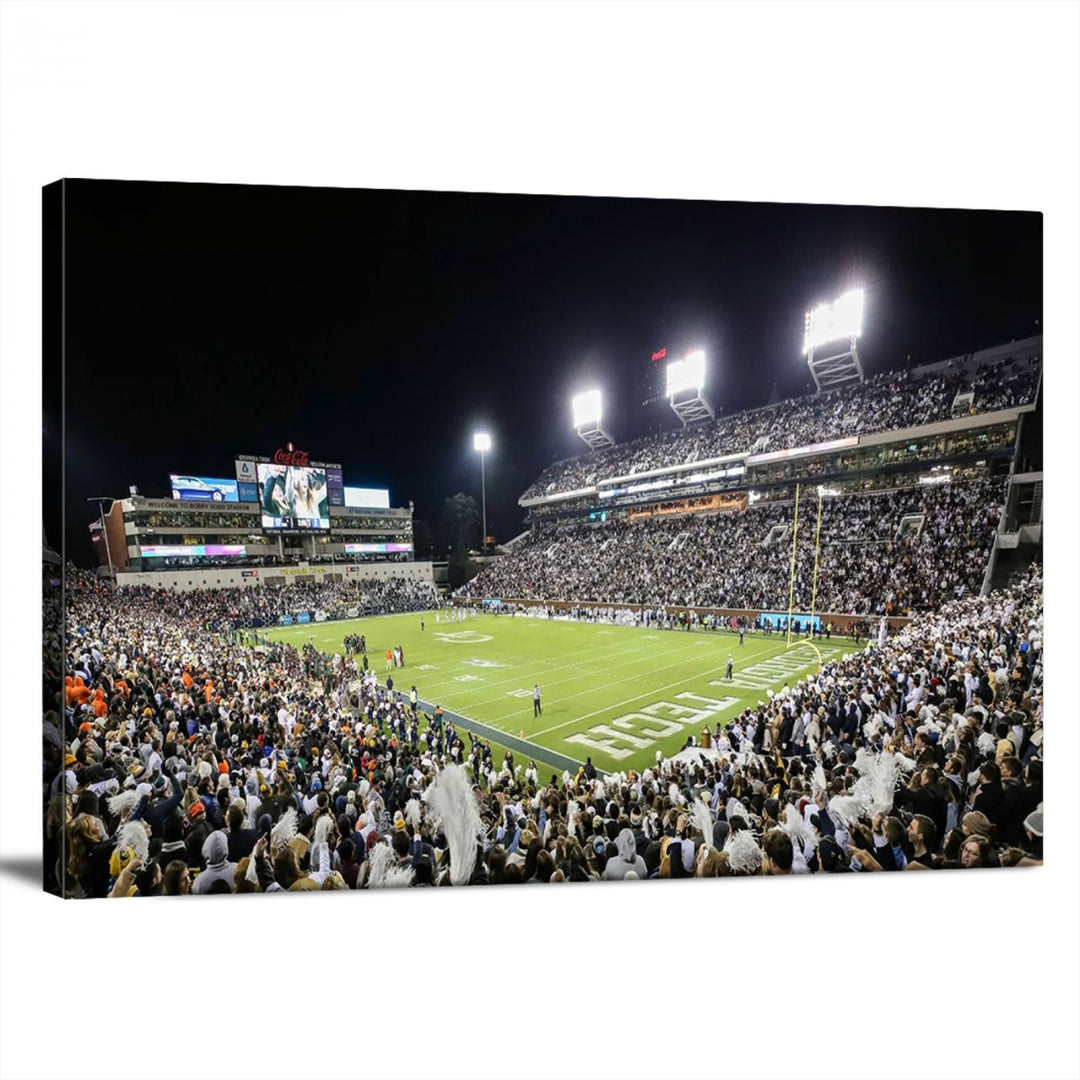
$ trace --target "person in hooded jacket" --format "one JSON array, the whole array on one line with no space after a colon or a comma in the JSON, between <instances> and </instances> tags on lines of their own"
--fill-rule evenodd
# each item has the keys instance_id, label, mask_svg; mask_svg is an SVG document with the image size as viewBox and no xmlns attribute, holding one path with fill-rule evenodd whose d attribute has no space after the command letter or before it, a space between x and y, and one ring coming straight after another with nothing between
<instances>
[{"instance_id":1,"label":"person in hooded jacket","mask_svg":"<svg viewBox=\"0 0 1080 1080\"><path fill-rule=\"evenodd\" d=\"M204 870L198 875L192 887L192 892L197 895L207 894L215 881L224 881L232 892L236 866L234 862L229 861L229 846L227 834L222 830L216 830L208 835L202 847L201 853L206 865Z\"/></svg>"},{"instance_id":2,"label":"person in hooded jacket","mask_svg":"<svg viewBox=\"0 0 1080 1080\"><path fill-rule=\"evenodd\" d=\"M640 880L648 877L644 859L638 854L633 831L629 828L623 828L617 835L615 839L616 854L608 860L602 876L606 880L621 880L630 872L635 873Z\"/></svg>"}]
</instances>

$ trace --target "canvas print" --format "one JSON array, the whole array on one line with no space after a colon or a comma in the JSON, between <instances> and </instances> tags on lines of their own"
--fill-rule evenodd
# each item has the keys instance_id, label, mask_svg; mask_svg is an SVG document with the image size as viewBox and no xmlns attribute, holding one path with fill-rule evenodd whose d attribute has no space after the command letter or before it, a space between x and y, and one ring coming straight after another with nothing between
<instances>
[{"instance_id":1,"label":"canvas print","mask_svg":"<svg viewBox=\"0 0 1080 1080\"><path fill-rule=\"evenodd\" d=\"M43 189L44 389L42 878L46 892L77 900L517 884L644 883L667 879L1024 868L1041 864L1043 731L1042 419L1043 377L1041 215L1023 212L154 183L70 179Z\"/></svg>"}]
</instances>

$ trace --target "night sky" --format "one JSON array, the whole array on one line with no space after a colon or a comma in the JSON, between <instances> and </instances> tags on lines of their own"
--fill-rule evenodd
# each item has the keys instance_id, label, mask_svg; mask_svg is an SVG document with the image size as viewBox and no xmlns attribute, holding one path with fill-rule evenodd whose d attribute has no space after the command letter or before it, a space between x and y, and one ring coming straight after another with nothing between
<instances>
[{"instance_id":1,"label":"night sky","mask_svg":"<svg viewBox=\"0 0 1080 1080\"><path fill-rule=\"evenodd\" d=\"M269 454L289 441L316 460L342 462L346 485L389 487L393 506L415 502L416 517L434 522L443 498L460 490L480 497L479 460L471 450L473 429L484 426L494 438L487 479L489 529L502 541L522 531L519 495L550 461L585 450L571 429L571 393L597 384L604 390L606 423L619 442L678 423L665 402L650 399L651 352L703 347L709 356L708 394L723 412L766 403L774 381L783 397L812 387L800 350L805 310L858 284L867 290L862 356L867 373L938 359L1041 332L1042 218L1031 213L81 181L67 182L66 534L68 558L90 565L87 496L124 496L132 483L146 496L167 496L169 472L231 477L235 453ZM54 545L59 543L59 500L46 500L45 527ZM58 418L45 416L46 441L59 429Z\"/></svg>"}]
</instances>

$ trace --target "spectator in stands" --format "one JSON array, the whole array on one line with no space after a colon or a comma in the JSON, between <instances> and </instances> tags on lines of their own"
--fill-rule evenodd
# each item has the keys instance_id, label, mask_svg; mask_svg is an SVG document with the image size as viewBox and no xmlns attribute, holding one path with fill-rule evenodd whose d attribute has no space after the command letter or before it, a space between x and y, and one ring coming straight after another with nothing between
<instances>
[{"instance_id":1,"label":"spectator in stands","mask_svg":"<svg viewBox=\"0 0 1080 1080\"><path fill-rule=\"evenodd\" d=\"M64 659L69 674L78 672L90 694L55 702L66 756L71 756L72 790L42 785L43 813L55 797L69 803L67 892L74 896L140 896L164 894L204 893L391 886L735 875L796 872L824 873L909 867L1029 865L1041 862L1043 825L1041 799L1042 721L1042 575L1039 567L991 596L965 595L915 619L893 637L837 660L727 722L707 750L690 739L685 750L639 771L528 775L473 736L445 737L441 747L405 737L413 719L406 700L394 700L371 672L318 652L279 643L243 649L204 630L205 612L182 596L121 590L73 575ZM988 670L992 658L1021 673L1016 695L1005 707L960 703L966 666ZM807 713L819 717L820 742L808 756L783 752L782 723ZM147 814L173 794L154 790L159 777L181 789L181 799L155 833ZM995 763L1001 716L1021 730L1016 754ZM246 831L256 797L255 844L239 862L230 856L230 837ZM159 774L149 773L139 748L161 744ZM219 805L229 829L211 827L204 797ZM905 687L916 675L925 694L912 704ZM109 710L99 717L91 701L102 688ZM475 814L477 834L458 827ZM1016 838L1016 847L1001 847L1005 832ZM309 804L316 777L323 788Z\"/></svg>"},{"instance_id":2,"label":"spectator in stands","mask_svg":"<svg viewBox=\"0 0 1080 1080\"><path fill-rule=\"evenodd\" d=\"M842 437L908 428L951 418L957 396L969 391L975 394L970 413L986 413L1033 403L1042 371L1039 358L1006 358L971 369L966 368L944 373L933 371L920 377L891 371L813 397L788 400L779 404L720 417L712 422L660 433L551 465L525 493L527 499L581 489L607 479L731 454L809 446Z\"/></svg>"},{"instance_id":3,"label":"spectator in stands","mask_svg":"<svg viewBox=\"0 0 1080 1080\"><path fill-rule=\"evenodd\" d=\"M459 598L493 597L641 605L655 609L671 606L772 610L785 609L789 600L792 505L753 506L743 512L537 527L520 545L458 590ZM978 591L991 552L1004 492L1001 482L985 479L831 499L823 503L819 549L816 529L799 530L795 574L795 599L809 607L813 595L819 610L876 615L895 615L934 610L949 600ZM900 528L907 519L918 531ZM814 592L815 561L818 565L816 596Z\"/></svg>"}]
</instances>

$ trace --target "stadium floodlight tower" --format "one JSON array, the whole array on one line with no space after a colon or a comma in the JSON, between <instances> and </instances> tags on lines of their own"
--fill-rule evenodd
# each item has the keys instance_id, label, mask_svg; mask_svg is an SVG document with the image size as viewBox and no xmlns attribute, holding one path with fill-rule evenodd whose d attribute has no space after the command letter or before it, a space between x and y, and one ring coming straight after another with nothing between
<instances>
[{"instance_id":1,"label":"stadium floodlight tower","mask_svg":"<svg viewBox=\"0 0 1080 1080\"><path fill-rule=\"evenodd\" d=\"M572 408L574 427L579 437L592 449L600 449L604 447L614 445L614 440L602 424L602 395L600 390L595 389L575 395L572 399Z\"/></svg>"},{"instance_id":2,"label":"stadium floodlight tower","mask_svg":"<svg viewBox=\"0 0 1080 1080\"><path fill-rule=\"evenodd\" d=\"M701 350L693 350L683 359L670 362L666 369L666 394L670 406L684 425L702 420L714 418L715 413L712 405L703 392L705 380L705 353Z\"/></svg>"},{"instance_id":3,"label":"stadium floodlight tower","mask_svg":"<svg viewBox=\"0 0 1080 1080\"><path fill-rule=\"evenodd\" d=\"M864 290L854 289L845 293L833 302L821 304L806 314L804 336L804 353L818 393L854 381L864 381L864 376L857 348L857 342L862 330Z\"/></svg>"}]
</instances>

